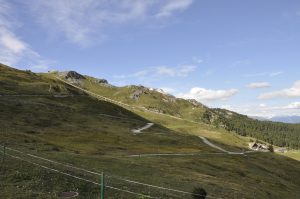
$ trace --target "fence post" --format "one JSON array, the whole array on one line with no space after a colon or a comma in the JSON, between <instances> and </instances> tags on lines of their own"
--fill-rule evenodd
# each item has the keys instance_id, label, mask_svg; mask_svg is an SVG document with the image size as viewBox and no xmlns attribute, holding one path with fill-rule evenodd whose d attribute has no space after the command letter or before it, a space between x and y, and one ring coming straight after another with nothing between
<instances>
[{"instance_id":1,"label":"fence post","mask_svg":"<svg viewBox=\"0 0 300 199\"><path fill-rule=\"evenodd\" d=\"M4 163L6 152L6 148L5 143L3 147L3 152L2 163Z\"/></svg>"},{"instance_id":2,"label":"fence post","mask_svg":"<svg viewBox=\"0 0 300 199\"><path fill-rule=\"evenodd\" d=\"M101 199L104 199L104 187L105 189L104 184L104 173L102 173L101 176Z\"/></svg>"}]
</instances>

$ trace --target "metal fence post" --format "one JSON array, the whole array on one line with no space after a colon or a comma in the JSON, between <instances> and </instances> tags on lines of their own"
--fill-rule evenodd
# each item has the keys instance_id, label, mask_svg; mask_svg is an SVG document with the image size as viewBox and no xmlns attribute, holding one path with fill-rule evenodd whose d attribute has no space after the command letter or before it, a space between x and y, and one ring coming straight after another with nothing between
<instances>
[{"instance_id":1,"label":"metal fence post","mask_svg":"<svg viewBox=\"0 0 300 199\"><path fill-rule=\"evenodd\" d=\"M6 146L4 144L3 149L3 153L2 162L4 163L6 152Z\"/></svg>"},{"instance_id":2,"label":"metal fence post","mask_svg":"<svg viewBox=\"0 0 300 199\"><path fill-rule=\"evenodd\" d=\"M105 189L104 182L104 173L102 173L101 176L101 199L104 199L104 187Z\"/></svg>"}]
</instances>

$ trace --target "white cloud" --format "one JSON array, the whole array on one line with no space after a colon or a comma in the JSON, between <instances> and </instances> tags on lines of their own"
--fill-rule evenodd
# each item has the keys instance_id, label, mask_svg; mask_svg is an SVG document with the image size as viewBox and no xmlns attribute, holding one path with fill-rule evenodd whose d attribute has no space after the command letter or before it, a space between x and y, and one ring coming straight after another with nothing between
<instances>
[{"instance_id":1,"label":"white cloud","mask_svg":"<svg viewBox=\"0 0 300 199\"><path fill-rule=\"evenodd\" d=\"M172 68L164 66L158 66L160 67L156 67L155 70L156 75L161 76L175 76L177 72L177 71Z\"/></svg>"},{"instance_id":2,"label":"white cloud","mask_svg":"<svg viewBox=\"0 0 300 199\"><path fill-rule=\"evenodd\" d=\"M25 50L26 50L27 47L26 46L22 41L17 38L16 37L14 34L7 30L7 29L4 28L0 30L0 42L4 48L5 48L13 53L20 53Z\"/></svg>"},{"instance_id":3,"label":"white cloud","mask_svg":"<svg viewBox=\"0 0 300 199\"><path fill-rule=\"evenodd\" d=\"M175 92L175 89L167 87L164 87L160 88L157 89L155 88L150 88L150 90L153 90L159 92L163 94L172 94L170 93Z\"/></svg>"},{"instance_id":4,"label":"white cloud","mask_svg":"<svg viewBox=\"0 0 300 199\"><path fill-rule=\"evenodd\" d=\"M231 110L232 108L232 106L230 105L222 105L221 108L224 109Z\"/></svg>"},{"instance_id":5,"label":"white cloud","mask_svg":"<svg viewBox=\"0 0 300 199\"><path fill-rule=\"evenodd\" d=\"M161 87L163 88L159 88L162 90L166 93L170 94L175 92L176 90L172 88L168 87Z\"/></svg>"},{"instance_id":6,"label":"white cloud","mask_svg":"<svg viewBox=\"0 0 300 199\"><path fill-rule=\"evenodd\" d=\"M286 106L286 108L291 109L300 109L300 102L292 102L294 103L290 103L290 104Z\"/></svg>"},{"instance_id":7,"label":"white cloud","mask_svg":"<svg viewBox=\"0 0 300 199\"><path fill-rule=\"evenodd\" d=\"M251 64L251 61L247 59L243 59L245 60L238 60L232 63L229 67L230 68L235 68L243 66L246 66Z\"/></svg>"},{"instance_id":8,"label":"white cloud","mask_svg":"<svg viewBox=\"0 0 300 199\"><path fill-rule=\"evenodd\" d=\"M255 116L267 118L271 118L277 116L291 116L295 115L300 116L300 102L294 102L287 105L283 105L269 106L265 104L254 104L239 106L227 106L223 108L233 111L250 116Z\"/></svg>"},{"instance_id":9,"label":"white cloud","mask_svg":"<svg viewBox=\"0 0 300 199\"><path fill-rule=\"evenodd\" d=\"M193 87L189 92L189 93L184 94L180 94L177 96L182 98L189 99L194 99L200 102L206 102L220 100L226 100L231 97L238 93L238 90L236 89L222 90L214 90L197 87Z\"/></svg>"},{"instance_id":10,"label":"white cloud","mask_svg":"<svg viewBox=\"0 0 300 199\"><path fill-rule=\"evenodd\" d=\"M194 62L198 64L199 64L203 63L203 59L201 59L197 57L194 57L192 58L193 62Z\"/></svg>"},{"instance_id":11,"label":"white cloud","mask_svg":"<svg viewBox=\"0 0 300 199\"><path fill-rule=\"evenodd\" d=\"M15 35L14 30L15 23L13 21L15 20L10 17L11 12L13 14L13 9L10 4L3 0L0 0L0 62L4 64L10 65L14 65L20 62L25 63L29 65L31 69L47 69L49 61L42 58L38 53L31 49L29 45L21 39Z\"/></svg>"},{"instance_id":12,"label":"white cloud","mask_svg":"<svg viewBox=\"0 0 300 199\"><path fill-rule=\"evenodd\" d=\"M272 77L278 76L284 73L281 71L276 71L278 72L273 72L268 75Z\"/></svg>"},{"instance_id":13,"label":"white cloud","mask_svg":"<svg viewBox=\"0 0 300 199\"><path fill-rule=\"evenodd\" d=\"M285 72L282 71L277 71L273 72L263 72L251 74L247 74L243 76L245 77L261 77L265 76L274 77L281 75Z\"/></svg>"},{"instance_id":14,"label":"white cloud","mask_svg":"<svg viewBox=\"0 0 300 199\"><path fill-rule=\"evenodd\" d=\"M285 98L300 97L300 79L298 82L297 80L291 88L287 88L282 90L275 91L267 93L262 93L264 94L259 95L258 99L264 99L281 98Z\"/></svg>"},{"instance_id":15,"label":"white cloud","mask_svg":"<svg viewBox=\"0 0 300 199\"><path fill-rule=\"evenodd\" d=\"M31 11L43 26L49 31L55 34L61 34L71 42L83 46L85 46L105 38L106 36L104 29L106 29L109 24L120 24L131 21L141 21L148 18L152 18L152 19L171 16L177 11L181 11L187 8L192 4L193 0L148 0L144 1L138 0L77 0L60 0L42 1L28 0L27 3Z\"/></svg>"},{"instance_id":16,"label":"white cloud","mask_svg":"<svg viewBox=\"0 0 300 199\"><path fill-rule=\"evenodd\" d=\"M118 79L133 78L141 78L139 79L148 78L168 77L186 77L191 73L197 69L197 66L195 65L180 65L182 66L175 67L161 66L151 67L144 70L139 71L135 73L127 75L119 75L113 76Z\"/></svg>"},{"instance_id":17,"label":"white cloud","mask_svg":"<svg viewBox=\"0 0 300 199\"><path fill-rule=\"evenodd\" d=\"M259 104L259 107L266 107L268 105L261 103L263 104Z\"/></svg>"},{"instance_id":18,"label":"white cloud","mask_svg":"<svg viewBox=\"0 0 300 199\"><path fill-rule=\"evenodd\" d=\"M160 10L156 15L156 17L166 17L170 16L176 11L180 11L184 10L190 6L193 2L193 0L168 0L167 2Z\"/></svg>"},{"instance_id":19,"label":"white cloud","mask_svg":"<svg viewBox=\"0 0 300 199\"><path fill-rule=\"evenodd\" d=\"M266 88L271 87L271 84L268 82L253 82L255 83L251 83L246 86L249 88L257 89L260 88Z\"/></svg>"}]
</instances>

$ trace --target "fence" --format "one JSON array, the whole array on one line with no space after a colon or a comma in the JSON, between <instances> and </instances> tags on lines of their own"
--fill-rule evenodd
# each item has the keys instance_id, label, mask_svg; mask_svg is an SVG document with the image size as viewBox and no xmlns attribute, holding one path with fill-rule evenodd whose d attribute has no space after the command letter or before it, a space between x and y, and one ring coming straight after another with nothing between
<instances>
[{"instance_id":1,"label":"fence","mask_svg":"<svg viewBox=\"0 0 300 199\"><path fill-rule=\"evenodd\" d=\"M31 154L18 150L0 145L2 158L2 167L5 162L10 163L7 161L20 161L23 171L33 166L40 169L36 173L45 180L49 182L48 191L53 195L53 191L57 193L57 194L67 190L70 191L72 188L79 192L79 198L121 199L148 199L146 198L161 199L165 198L172 199L191 199L198 194L196 194L189 192L160 186L127 179L122 177L89 170L87 169L64 163L48 159L44 157ZM65 184L61 187L52 185L49 184L57 183L59 180L60 184ZM205 198L219 198L210 195Z\"/></svg>"}]
</instances>

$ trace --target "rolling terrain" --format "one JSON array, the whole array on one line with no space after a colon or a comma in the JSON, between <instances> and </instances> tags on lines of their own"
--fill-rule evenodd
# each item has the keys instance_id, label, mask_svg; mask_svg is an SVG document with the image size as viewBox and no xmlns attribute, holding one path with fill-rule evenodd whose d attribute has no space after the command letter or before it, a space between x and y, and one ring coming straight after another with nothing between
<instances>
[{"instance_id":1,"label":"rolling terrain","mask_svg":"<svg viewBox=\"0 0 300 199\"><path fill-rule=\"evenodd\" d=\"M95 94L106 99L112 100L112 102L130 109L131 111L144 110L148 112L157 113L164 115L171 116L176 119L179 118L188 121L199 123L205 123L212 126L239 134L239 135L252 137L281 147L288 147L292 149L300 149L300 124L288 124L279 122L263 121L253 119L247 116L223 109L215 109L209 108L202 104L194 100L187 100L175 97L166 93L162 90L144 87L145 86L133 86L117 87L109 84L107 80L103 79L99 79L79 74L74 71L70 71L68 72L55 72L44 74L43 75L63 82L80 89L89 93Z\"/></svg>"},{"instance_id":2,"label":"rolling terrain","mask_svg":"<svg viewBox=\"0 0 300 199\"><path fill-rule=\"evenodd\" d=\"M106 197L111 199L130 198L193 198L193 189L200 186L208 192L207 198L300 198L300 162L274 153L262 153L232 154L223 152L204 142L199 136L204 137L208 142L225 150L239 153L247 150L248 141L253 138L240 136L237 132L229 131L220 123L214 124L205 120L207 111L216 112L197 102L180 99L140 86L132 86L119 88L111 85L106 81L84 76L77 73L58 73L36 74L29 71L21 71L0 64L0 146L6 145L6 155L1 162L0 181L1 196L5 198L58 198L59 193L65 191L79 191L79 198L100 198L100 173L105 173ZM150 123L154 124L136 134L132 130L141 129ZM143 156L148 154L161 154L157 156Z\"/></svg>"}]
</instances>

